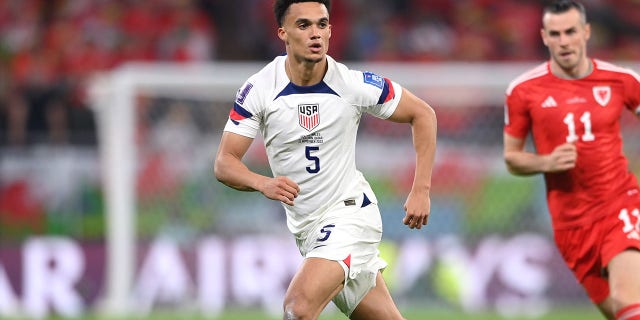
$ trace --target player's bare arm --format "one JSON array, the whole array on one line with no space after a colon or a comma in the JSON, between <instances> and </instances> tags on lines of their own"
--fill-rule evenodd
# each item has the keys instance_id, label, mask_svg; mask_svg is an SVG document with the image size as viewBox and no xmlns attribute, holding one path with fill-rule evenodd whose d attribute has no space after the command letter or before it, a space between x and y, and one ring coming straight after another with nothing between
<instances>
[{"instance_id":1,"label":"player's bare arm","mask_svg":"<svg viewBox=\"0 0 640 320\"><path fill-rule=\"evenodd\" d=\"M525 140L504 133L504 157L508 170L513 174L526 176L541 173L549 173L566 171L574 168L577 160L577 149L574 143L565 143L558 146L549 154L541 155L525 151L524 148Z\"/></svg>"},{"instance_id":2,"label":"player's bare arm","mask_svg":"<svg viewBox=\"0 0 640 320\"><path fill-rule=\"evenodd\" d=\"M403 89L401 99L395 111L388 119L395 122L409 123L412 128L413 143L416 153L416 167L413 184L404 206L406 214L402 222L412 229L416 228L418 229L427 224L430 211L430 199L429 195L430 191L432 170L434 162L436 145L437 121L434 110L424 101L420 99L406 89Z\"/></svg>"},{"instance_id":3,"label":"player's bare arm","mask_svg":"<svg viewBox=\"0 0 640 320\"><path fill-rule=\"evenodd\" d=\"M217 179L224 184L237 190L246 191L259 191L266 197L270 199L280 201L288 205L293 205L293 202L299 191L298 185L287 177L277 177L273 178L261 175L249 170L247 166L241 161L243 157L253 141L253 139L229 132L224 132L220 144L214 165L214 172Z\"/></svg>"}]
</instances>

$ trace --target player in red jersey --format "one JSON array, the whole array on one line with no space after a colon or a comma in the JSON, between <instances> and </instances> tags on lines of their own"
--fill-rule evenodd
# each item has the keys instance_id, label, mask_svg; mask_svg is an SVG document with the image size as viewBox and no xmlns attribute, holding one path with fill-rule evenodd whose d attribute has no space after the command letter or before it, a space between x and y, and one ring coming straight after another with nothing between
<instances>
[{"instance_id":1,"label":"player in red jersey","mask_svg":"<svg viewBox=\"0 0 640 320\"><path fill-rule=\"evenodd\" d=\"M560 0L545 7L543 12L541 36L550 53L549 61L523 74L511 83L506 93L504 139L504 156L508 170L513 174L524 176L543 173L546 185L548 206L553 226L555 241L566 263L591 299L608 319L640 320L640 192L636 177L630 172L623 151L619 120L623 111L630 110L640 117L640 77L632 71L587 56L586 48L591 32L584 6L576 1ZM525 140L531 131L536 152L526 151Z\"/></svg>"}]
</instances>

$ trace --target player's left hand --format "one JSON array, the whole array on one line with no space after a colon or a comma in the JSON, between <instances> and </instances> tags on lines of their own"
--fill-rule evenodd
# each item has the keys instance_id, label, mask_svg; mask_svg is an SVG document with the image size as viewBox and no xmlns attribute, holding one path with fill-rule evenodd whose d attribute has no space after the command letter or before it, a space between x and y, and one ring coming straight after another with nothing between
<instances>
[{"instance_id":1,"label":"player's left hand","mask_svg":"<svg viewBox=\"0 0 640 320\"><path fill-rule=\"evenodd\" d=\"M415 192L412 190L409 194L404 206L404 209L406 213L405 217L403 219L403 223L411 229L421 229L422 225L427 225L430 212L430 200L429 193L421 192Z\"/></svg>"}]
</instances>

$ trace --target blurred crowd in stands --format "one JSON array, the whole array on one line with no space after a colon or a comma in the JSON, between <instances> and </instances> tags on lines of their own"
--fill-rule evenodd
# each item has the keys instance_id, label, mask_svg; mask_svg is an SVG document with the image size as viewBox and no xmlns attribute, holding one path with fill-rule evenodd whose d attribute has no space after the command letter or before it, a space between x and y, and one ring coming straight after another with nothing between
<instances>
[{"instance_id":1,"label":"blurred crowd in stands","mask_svg":"<svg viewBox=\"0 0 640 320\"><path fill-rule=\"evenodd\" d=\"M97 72L111 70L128 61L192 62L196 61L269 60L283 52L283 45L276 36L271 0L0 0L0 146L18 147L39 144L95 144L95 128L92 111L88 108L85 88L86 80ZM494 1L486 0L334 0L331 20L333 27L330 55L345 61L411 61L415 62L460 61L526 61L546 59L547 55L539 37L541 1L527 0ZM640 0L585 0L593 30L590 54L603 59L640 62Z\"/></svg>"}]
</instances>

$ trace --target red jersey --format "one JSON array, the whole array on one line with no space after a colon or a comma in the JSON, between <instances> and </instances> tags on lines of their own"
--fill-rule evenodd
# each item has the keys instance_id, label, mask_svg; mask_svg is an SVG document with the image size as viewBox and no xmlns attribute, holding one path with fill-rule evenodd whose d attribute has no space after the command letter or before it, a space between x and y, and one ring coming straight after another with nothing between
<instances>
[{"instance_id":1,"label":"red jersey","mask_svg":"<svg viewBox=\"0 0 640 320\"><path fill-rule=\"evenodd\" d=\"M555 228L587 223L604 215L610 203L625 194L639 192L636 177L629 171L626 157L623 153L623 146L620 129L621 111L625 108L640 114L640 76L632 71L598 60L593 60L594 69L591 74L581 79L563 79L551 74L549 61L530 70L514 80L507 89L505 108L505 132L515 137L525 139L530 130L537 153L548 154L557 146L570 141L575 142L578 154L575 168L561 173L545 173L548 206Z\"/></svg>"}]
</instances>

